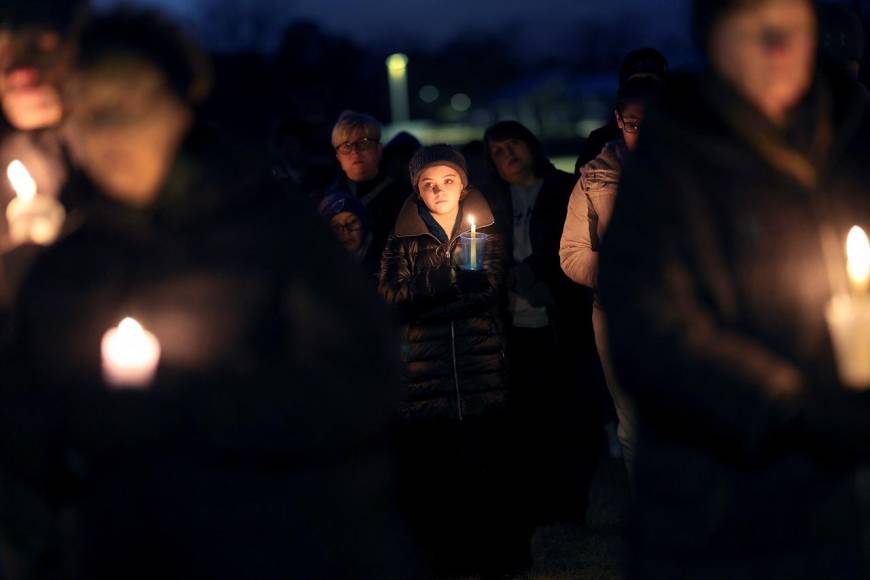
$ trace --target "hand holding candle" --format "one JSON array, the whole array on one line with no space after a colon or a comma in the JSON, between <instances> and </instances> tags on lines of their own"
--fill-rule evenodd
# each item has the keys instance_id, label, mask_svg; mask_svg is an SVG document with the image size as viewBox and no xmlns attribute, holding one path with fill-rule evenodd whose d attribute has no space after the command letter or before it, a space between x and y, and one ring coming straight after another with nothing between
<instances>
[{"instance_id":1,"label":"hand holding candle","mask_svg":"<svg viewBox=\"0 0 870 580\"><path fill-rule=\"evenodd\" d=\"M870 302L867 298L868 282L870 282L870 242L862 228L855 226L849 232L846 245L847 261L847 270L851 292L834 296L828 306L826 314L830 329L841 380L848 387L862 390L870 387Z\"/></svg>"},{"instance_id":2,"label":"hand holding candle","mask_svg":"<svg viewBox=\"0 0 870 580\"><path fill-rule=\"evenodd\" d=\"M160 357L160 346L155 336L143 328L135 319L127 317L122 320L118 326L107 331L103 337L101 346L103 375L104 379L109 386L115 388L147 388L153 380Z\"/></svg>"},{"instance_id":3,"label":"hand holding candle","mask_svg":"<svg viewBox=\"0 0 870 580\"><path fill-rule=\"evenodd\" d=\"M57 238L65 218L65 212L62 205L54 198L38 194L36 183L24 165L19 160L13 160L7 168L7 176L17 196L8 204L6 212L10 238L15 245L32 242L41 245L49 245Z\"/></svg>"}]
</instances>

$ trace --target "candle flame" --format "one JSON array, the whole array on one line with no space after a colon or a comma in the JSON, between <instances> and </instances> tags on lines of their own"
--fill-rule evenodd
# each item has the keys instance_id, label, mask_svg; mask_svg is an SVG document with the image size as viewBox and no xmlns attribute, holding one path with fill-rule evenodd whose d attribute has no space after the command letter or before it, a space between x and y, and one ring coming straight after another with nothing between
<instances>
[{"instance_id":1,"label":"candle flame","mask_svg":"<svg viewBox=\"0 0 870 580\"><path fill-rule=\"evenodd\" d=\"M149 339L144 329L140 323L131 317L126 317L120 322L114 335L108 345L109 355L114 361L123 364L134 364L148 358L152 349L153 339Z\"/></svg>"},{"instance_id":2,"label":"candle flame","mask_svg":"<svg viewBox=\"0 0 870 580\"><path fill-rule=\"evenodd\" d=\"M21 161L17 160L13 160L7 168L7 176L19 199L23 202L28 202L33 199L37 191L36 183L27 169Z\"/></svg>"},{"instance_id":3,"label":"candle flame","mask_svg":"<svg viewBox=\"0 0 870 580\"><path fill-rule=\"evenodd\" d=\"M139 322L130 317L125 317L119 324L119 333L123 336L127 336L132 337L138 335L144 335L144 330Z\"/></svg>"},{"instance_id":4,"label":"candle flame","mask_svg":"<svg viewBox=\"0 0 870 580\"><path fill-rule=\"evenodd\" d=\"M870 277L870 242L864 230L857 226L853 226L849 232L846 243L847 261L847 269L850 281L855 289L866 291Z\"/></svg>"}]
</instances>

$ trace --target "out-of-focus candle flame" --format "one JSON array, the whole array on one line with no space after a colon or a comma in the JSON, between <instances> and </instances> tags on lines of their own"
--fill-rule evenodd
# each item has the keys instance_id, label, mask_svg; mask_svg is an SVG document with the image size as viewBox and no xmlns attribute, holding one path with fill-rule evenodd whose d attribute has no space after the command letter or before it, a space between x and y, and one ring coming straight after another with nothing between
<instances>
[{"instance_id":1,"label":"out-of-focus candle flame","mask_svg":"<svg viewBox=\"0 0 870 580\"><path fill-rule=\"evenodd\" d=\"M160 358L160 346L155 336L146 330L133 318L125 317L116 328L110 329L103 338L102 349L104 376L110 385L123 387L146 387L152 380Z\"/></svg>"},{"instance_id":2,"label":"out-of-focus candle flame","mask_svg":"<svg viewBox=\"0 0 870 580\"><path fill-rule=\"evenodd\" d=\"M471 229L470 231L471 237L474 237L476 233L476 225L474 217L472 215L468 215L468 220L470 224Z\"/></svg>"},{"instance_id":3,"label":"out-of-focus candle flame","mask_svg":"<svg viewBox=\"0 0 870 580\"><path fill-rule=\"evenodd\" d=\"M870 242L864 230L858 226L853 226L849 232L846 245L847 259L847 269L850 282L854 291L858 293L866 293L870 279Z\"/></svg>"},{"instance_id":4,"label":"out-of-focus candle flame","mask_svg":"<svg viewBox=\"0 0 870 580\"><path fill-rule=\"evenodd\" d=\"M22 162L18 160L13 160L7 168L7 176L19 199L25 203L31 201L35 196L37 192L37 187L36 183L27 169Z\"/></svg>"}]
</instances>

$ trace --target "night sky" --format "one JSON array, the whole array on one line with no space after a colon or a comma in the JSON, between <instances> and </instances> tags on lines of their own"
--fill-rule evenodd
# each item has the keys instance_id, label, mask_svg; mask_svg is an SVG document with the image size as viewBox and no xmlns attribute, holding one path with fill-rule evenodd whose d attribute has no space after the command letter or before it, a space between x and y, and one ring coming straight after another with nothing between
<instances>
[{"instance_id":1,"label":"night sky","mask_svg":"<svg viewBox=\"0 0 870 580\"><path fill-rule=\"evenodd\" d=\"M199 32L213 48L231 49L215 21L225 17L227 24L252 20L267 15L262 34L256 34L265 48L273 43L284 22L294 19L315 20L326 30L348 36L360 43L395 50L408 46L434 47L459 35L479 32L502 31L516 39L518 47L534 56L558 55L578 35L579 23L592 22L615 26L642 44L656 45L673 51L688 50L690 44L688 30L688 0L438 0L378 0L360 1L338 0L137 0L137 3L164 8ZM98 5L111 5L118 0L96 0Z\"/></svg>"}]
</instances>

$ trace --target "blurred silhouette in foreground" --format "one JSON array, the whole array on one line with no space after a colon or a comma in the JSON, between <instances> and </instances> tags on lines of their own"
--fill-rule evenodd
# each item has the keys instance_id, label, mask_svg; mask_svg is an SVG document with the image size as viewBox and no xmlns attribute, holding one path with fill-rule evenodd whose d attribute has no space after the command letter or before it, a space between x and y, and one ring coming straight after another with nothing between
<instances>
[{"instance_id":1,"label":"blurred silhouette in foreground","mask_svg":"<svg viewBox=\"0 0 870 580\"><path fill-rule=\"evenodd\" d=\"M397 350L384 308L314 211L275 187L267 169L196 124L196 105L208 92L208 64L202 52L164 19L152 13L123 9L96 17L83 27L75 75L69 87L71 133L87 183L99 193L79 228L40 257L24 286L16 320L16 381L3 385L2 456L4 472L42 496L58 524L52 553L33 564L44 577L109 578L287 578L291 577L404 578L418 574L405 550L396 513L386 429L399 398Z\"/></svg>"},{"instance_id":2,"label":"blurred silhouette in foreground","mask_svg":"<svg viewBox=\"0 0 870 580\"><path fill-rule=\"evenodd\" d=\"M693 21L698 42L709 58L710 70L700 76L671 79L660 106L648 116L638 148L627 165L600 256L598 286L608 323L613 361L621 385L636 404L639 429L636 462L637 504L629 538L628 578L865 578L854 478L856 466L866 458L870 421L870 392L849 389L838 374L825 311L846 276L844 241L852 224L870 225L866 189L867 132L864 91L842 69L826 70L816 67L816 15L810 0L696 0Z\"/></svg>"}]
</instances>

